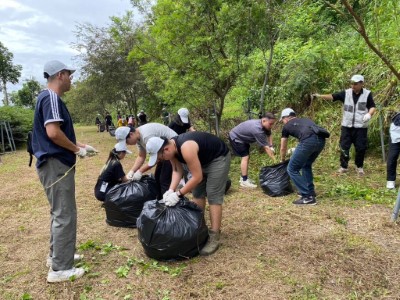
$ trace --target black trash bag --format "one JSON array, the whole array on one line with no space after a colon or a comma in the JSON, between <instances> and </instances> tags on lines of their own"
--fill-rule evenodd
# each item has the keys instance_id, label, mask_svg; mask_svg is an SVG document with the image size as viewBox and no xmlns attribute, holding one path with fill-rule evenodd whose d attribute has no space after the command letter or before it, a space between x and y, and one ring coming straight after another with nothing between
<instances>
[{"instance_id":1,"label":"black trash bag","mask_svg":"<svg viewBox=\"0 0 400 300\"><path fill-rule=\"evenodd\" d=\"M231 182L232 183L230 178L228 178L226 183L225 190L225 196L227 194L231 186Z\"/></svg>"},{"instance_id":2,"label":"black trash bag","mask_svg":"<svg viewBox=\"0 0 400 300\"><path fill-rule=\"evenodd\" d=\"M104 203L106 214L106 221L108 225L119 227L126 227L135 228L138 217L142 211L145 202L151 200L155 200L157 196L157 189L155 179L149 176L143 176L140 181L131 181L117 185L112 188L107 192Z\"/></svg>"},{"instance_id":3,"label":"black trash bag","mask_svg":"<svg viewBox=\"0 0 400 300\"><path fill-rule=\"evenodd\" d=\"M264 193L272 197L283 196L287 195L294 192L293 188L290 181L290 178L287 172L287 168L289 160L284 161L278 164L261 168L259 176L259 180L261 188L263 189Z\"/></svg>"},{"instance_id":4,"label":"black trash bag","mask_svg":"<svg viewBox=\"0 0 400 300\"><path fill-rule=\"evenodd\" d=\"M109 127L109 133L113 138L115 136L115 132L116 130L115 126L111 125Z\"/></svg>"},{"instance_id":5,"label":"black trash bag","mask_svg":"<svg viewBox=\"0 0 400 300\"><path fill-rule=\"evenodd\" d=\"M137 218L138 238L142 245L147 256L154 259L163 261L180 260L187 259L196 256L208 240L208 229L204 220L204 212L194 203L185 198L179 201L175 207L169 207L164 204L157 201L149 201L145 203L141 215Z\"/></svg>"}]
</instances>

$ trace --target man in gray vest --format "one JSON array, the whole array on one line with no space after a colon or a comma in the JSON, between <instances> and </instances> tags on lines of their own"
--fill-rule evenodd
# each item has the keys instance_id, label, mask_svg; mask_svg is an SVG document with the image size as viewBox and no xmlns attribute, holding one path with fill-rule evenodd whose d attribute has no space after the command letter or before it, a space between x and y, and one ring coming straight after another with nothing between
<instances>
[{"instance_id":1,"label":"man in gray vest","mask_svg":"<svg viewBox=\"0 0 400 300\"><path fill-rule=\"evenodd\" d=\"M351 88L345 90L337 93L324 95L314 94L313 96L322 98L326 100L341 101L344 103L343 108L343 114L340 141L341 152L339 173L345 173L348 171L349 154L351 144L354 144L356 153L355 158L356 171L360 176L364 175L363 165L368 142L367 137L367 132L369 121L375 112L375 105L372 94L370 91L364 88L364 77L361 75L353 75L351 79Z\"/></svg>"}]
</instances>

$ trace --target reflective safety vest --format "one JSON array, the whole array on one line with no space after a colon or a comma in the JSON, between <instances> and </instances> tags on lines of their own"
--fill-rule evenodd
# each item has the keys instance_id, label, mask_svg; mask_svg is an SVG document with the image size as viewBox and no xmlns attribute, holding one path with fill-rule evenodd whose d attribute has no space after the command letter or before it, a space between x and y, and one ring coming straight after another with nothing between
<instances>
[{"instance_id":1,"label":"reflective safety vest","mask_svg":"<svg viewBox=\"0 0 400 300\"><path fill-rule=\"evenodd\" d=\"M397 113L392 119L392 123L391 123L389 131L390 133L391 143L399 143L400 141L400 126L399 126L395 124L399 124L398 120L394 120L397 118L400 118L400 113Z\"/></svg>"},{"instance_id":2,"label":"reflective safety vest","mask_svg":"<svg viewBox=\"0 0 400 300\"><path fill-rule=\"evenodd\" d=\"M370 91L363 88L363 92L360 96L356 104L354 104L353 95L353 89L348 89L344 92L346 93L343 108L343 113L342 126L346 127L363 128L368 128L368 122L363 122L363 117L368 111L367 105L367 101Z\"/></svg>"}]
</instances>

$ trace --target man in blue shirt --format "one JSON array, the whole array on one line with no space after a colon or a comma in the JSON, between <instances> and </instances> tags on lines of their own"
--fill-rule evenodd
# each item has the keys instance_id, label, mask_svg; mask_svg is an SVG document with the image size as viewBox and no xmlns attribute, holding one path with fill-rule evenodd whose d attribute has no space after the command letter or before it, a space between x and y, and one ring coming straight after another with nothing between
<instances>
[{"instance_id":1,"label":"man in blue shirt","mask_svg":"<svg viewBox=\"0 0 400 300\"><path fill-rule=\"evenodd\" d=\"M35 109L32 139L32 148L37 161L36 165L39 178L45 190L50 205L51 221L50 252L46 263L50 268L47 279L48 282L55 282L68 281L71 277L78 278L84 276L84 268L73 268L74 261L82 257L75 254L77 215L75 197L75 171L76 155L82 158L91 152L98 152L93 147L77 142L71 117L65 104L60 97L71 88L72 74L75 70L58 61L54 60L46 63L44 67L44 76L47 80L47 88L39 94Z\"/></svg>"}]
</instances>

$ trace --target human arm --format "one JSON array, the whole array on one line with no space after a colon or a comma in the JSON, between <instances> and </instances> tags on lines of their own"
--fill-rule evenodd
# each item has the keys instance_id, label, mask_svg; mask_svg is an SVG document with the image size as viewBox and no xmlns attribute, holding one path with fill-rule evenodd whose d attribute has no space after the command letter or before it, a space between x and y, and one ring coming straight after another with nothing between
<instances>
[{"instance_id":1,"label":"human arm","mask_svg":"<svg viewBox=\"0 0 400 300\"><path fill-rule=\"evenodd\" d=\"M83 144L78 142L75 144L70 140L69 140L61 129L60 126L60 122L52 122L46 124L46 131L47 135L51 141L55 144L68 150L75 153L80 151L80 148L84 148L86 146Z\"/></svg>"},{"instance_id":2,"label":"human arm","mask_svg":"<svg viewBox=\"0 0 400 300\"><path fill-rule=\"evenodd\" d=\"M264 146L264 149L267 154L268 154L271 159L275 159L273 147L268 146Z\"/></svg>"},{"instance_id":3,"label":"human arm","mask_svg":"<svg viewBox=\"0 0 400 300\"><path fill-rule=\"evenodd\" d=\"M322 94L314 93L316 94L312 94L313 97L320 98L324 100L331 100L332 102L333 98L332 94Z\"/></svg>"},{"instance_id":4,"label":"human arm","mask_svg":"<svg viewBox=\"0 0 400 300\"><path fill-rule=\"evenodd\" d=\"M287 151L287 143L288 139L283 137L281 138L280 153L281 161L284 161L286 157Z\"/></svg>"}]
</instances>

